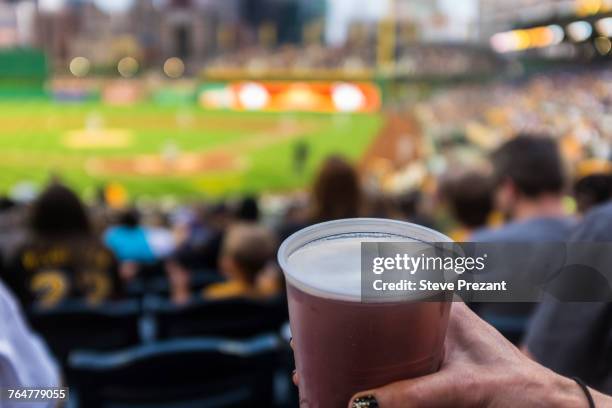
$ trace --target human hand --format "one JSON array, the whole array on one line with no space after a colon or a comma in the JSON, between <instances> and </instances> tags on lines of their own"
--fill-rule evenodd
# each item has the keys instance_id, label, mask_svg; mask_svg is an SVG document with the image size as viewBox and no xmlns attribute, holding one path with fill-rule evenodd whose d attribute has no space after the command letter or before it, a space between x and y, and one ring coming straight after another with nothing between
<instances>
[{"instance_id":1,"label":"human hand","mask_svg":"<svg viewBox=\"0 0 612 408\"><path fill-rule=\"evenodd\" d=\"M410 408L425 407L429 408L494 407L498 408L519 406L530 407L587 407L588 403L585 395L578 385L572 380L559 375L529 359L492 327L478 317L462 303L453 303L445 346L445 357L439 372L422 377L401 381L376 389L361 392L354 396L349 403L349 408ZM596 407L612 406L612 399L601 394L591 391L596 401Z\"/></svg>"}]
</instances>

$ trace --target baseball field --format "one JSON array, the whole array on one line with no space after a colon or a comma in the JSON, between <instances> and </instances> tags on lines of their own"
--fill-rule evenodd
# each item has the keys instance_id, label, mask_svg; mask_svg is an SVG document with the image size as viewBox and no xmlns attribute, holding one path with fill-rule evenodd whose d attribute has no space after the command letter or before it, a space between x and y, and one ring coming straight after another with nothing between
<instances>
[{"instance_id":1,"label":"baseball field","mask_svg":"<svg viewBox=\"0 0 612 408\"><path fill-rule=\"evenodd\" d=\"M306 185L323 159L330 154L337 153L356 160L362 156L378 133L382 124L382 117L371 114L318 114L217 112L206 111L194 105L166 106L147 104L125 107L106 106L99 103L59 104L48 101L31 102L0 102L0 192L6 193L19 183L26 182L42 185L55 175L85 195L93 194L97 188L112 183L120 184L131 198L173 196L180 198L227 195L248 192L282 191ZM294 163L297 150L306 151L304 168L300 170Z\"/></svg>"}]
</instances>

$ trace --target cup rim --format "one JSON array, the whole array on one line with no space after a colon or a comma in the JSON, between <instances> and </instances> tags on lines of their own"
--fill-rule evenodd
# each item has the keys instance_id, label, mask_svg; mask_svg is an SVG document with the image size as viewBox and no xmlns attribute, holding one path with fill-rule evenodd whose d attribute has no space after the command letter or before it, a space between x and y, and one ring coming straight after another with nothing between
<instances>
[{"instance_id":1,"label":"cup rim","mask_svg":"<svg viewBox=\"0 0 612 408\"><path fill-rule=\"evenodd\" d=\"M297 288L313 295L339 300L357 301L355 296L344 295L319 289L301 281L291 273L288 260L291 255L301 248L319 240L353 233L358 234L383 234L397 237L401 239L407 238L427 243L439 242L450 243L454 242L451 238L433 229L409 222L382 218L348 218L314 224L297 231L285 239L280 246L277 255L277 260L288 283Z\"/></svg>"}]
</instances>

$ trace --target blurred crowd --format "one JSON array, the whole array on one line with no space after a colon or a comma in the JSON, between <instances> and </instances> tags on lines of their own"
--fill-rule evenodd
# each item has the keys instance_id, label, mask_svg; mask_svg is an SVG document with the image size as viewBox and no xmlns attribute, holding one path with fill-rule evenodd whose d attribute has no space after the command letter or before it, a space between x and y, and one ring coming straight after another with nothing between
<instances>
[{"instance_id":1,"label":"blurred crowd","mask_svg":"<svg viewBox=\"0 0 612 408\"><path fill-rule=\"evenodd\" d=\"M238 51L219 55L207 63L207 69L216 71L244 69L255 73L260 72L289 71L302 72L312 70L340 70L346 73L370 71L375 70L378 64L376 47L372 44L364 46L350 42L341 47L324 47L319 45L298 46L286 45L276 48L257 46L242 49ZM398 48L398 57L392 69L397 74L423 77L484 74L491 73L500 65L494 56L483 49L460 47L455 44L439 44L424 46L410 44Z\"/></svg>"},{"instance_id":2,"label":"blurred crowd","mask_svg":"<svg viewBox=\"0 0 612 408\"><path fill-rule=\"evenodd\" d=\"M143 270L157 269L168 281L170 298L179 304L189 302L194 297L275 296L283 290L282 277L275 262L275 253L280 242L296 231L311 224L337 219L363 216L392 218L432 223L419 219L417 191L398 197L373 196L364 192L357 168L340 156L331 156L323 163L309 193L283 197L281 207L274 210L262 209L262 201L255 196L178 206L170 211L147 207L114 209L102 203L87 205L67 186L58 181L51 182L31 203L17 203L5 197L0 214L0 221L4 227L0 242L5 266L2 276L26 305L52 307L66 299L77 297L95 303L119 298L129 292L131 282L138 279ZM214 274L226 281L209 287L201 293L193 292L189 281L196 273Z\"/></svg>"},{"instance_id":3,"label":"blurred crowd","mask_svg":"<svg viewBox=\"0 0 612 408\"><path fill-rule=\"evenodd\" d=\"M332 69L362 70L372 67L375 60L375 56L371 48L354 51L342 48L335 49L318 45L300 47L289 45L285 45L276 49L261 47L246 48L232 53L223 54L215 58L208 63L207 67L213 69L245 69L255 71L259 70L264 71L279 69L287 70Z\"/></svg>"},{"instance_id":4,"label":"blurred crowd","mask_svg":"<svg viewBox=\"0 0 612 408\"><path fill-rule=\"evenodd\" d=\"M32 202L23 204L4 199L0 203L0 247L3 259L2 281L10 288L28 314L33 310L50 310L67 301L77 299L88 307L144 294L141 284L152 276L165 288L155 293L180 311L194 303L227 299L281 299L280 308L285 310L283 277L274 258L280 241L307 225L336 219L359 217L377 217L404 220L439 229L458 241L529 243L533 242L612 241L612 168L609 164L612 104L609 73L601 71L586 75L564 74L535 78L520 84L491 86L486 93L481 87L460 88L434 98L429 105L420 107L420 119L430 125L424 130L429 138L438 138L442 127L464 127L471 145L491 151L480 164L448 167L431 186L388 195L364 189L363 177L352 163L337 155L324 161L306 193L283 197L282 205L269 208L269 200L254 196L179 206L169 211L147 208L113 209L101 203L86 206L70 188L55 180ZM559 303L551 300L540 304L474 304L473 309L538 362L566 376L578 376L597 389L612 393L612 356L609 346L612 324L609 303ZM490 150L490 137L498 145Z\"/></svg>"},{"instance_id":5,"label":"blurred crowd","mask_svg":"<svg viewBox=\"0 0 612 408\"><path fill-rule=\"evenodd\" d=\"M416 110L427 134L437 139L451 137L458 132L463 134L473 143L484 148L498 145L519 132L546 133L557 139L566 158L572 164L589 157L608 159L610 155L610 138L612 134L612 71L605 69L582 70L576 72L566 71L544 75L531 76L519 81L501 82L462 86L441 92Z\"/></svg>"}]
</instances>

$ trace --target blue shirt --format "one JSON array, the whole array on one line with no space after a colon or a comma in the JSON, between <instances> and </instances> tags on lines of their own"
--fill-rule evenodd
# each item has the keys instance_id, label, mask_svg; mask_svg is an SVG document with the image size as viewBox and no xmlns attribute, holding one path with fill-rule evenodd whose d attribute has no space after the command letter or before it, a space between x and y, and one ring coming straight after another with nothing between
<instances>
[{"instance_id":1,"label":"blue shirt","mask_svg":"<svg viewBox=\"0 0 612 408\"><path fill-rule=\"evenodd\" d=\"M141 227L136 227L116 226L108 229L104 236L104 242L120 261L149 262L153 262L156 258L148 241L145 229Z\"/></svg>"}]
</instances>

